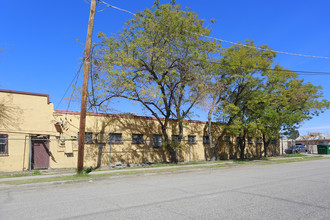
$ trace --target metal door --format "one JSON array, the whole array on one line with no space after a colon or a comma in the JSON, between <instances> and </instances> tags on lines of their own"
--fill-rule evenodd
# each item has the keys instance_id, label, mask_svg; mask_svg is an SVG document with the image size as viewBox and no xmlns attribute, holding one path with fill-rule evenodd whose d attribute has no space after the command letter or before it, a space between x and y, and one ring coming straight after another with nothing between
<instances>
[{"instance_id":1,"label":"metal door","mask_svg":"<svg viewBox=\"0 0 330 220\"><path fill-rule=\"evenodd\" d=\"M49 155L50 157L49 149L49 145L48 136L43 136L42 138L38 137L33 137L32 140L32 164L33 164L32 168L35 169L45 169L49 168Z\"/></svg>"}]
</instances>

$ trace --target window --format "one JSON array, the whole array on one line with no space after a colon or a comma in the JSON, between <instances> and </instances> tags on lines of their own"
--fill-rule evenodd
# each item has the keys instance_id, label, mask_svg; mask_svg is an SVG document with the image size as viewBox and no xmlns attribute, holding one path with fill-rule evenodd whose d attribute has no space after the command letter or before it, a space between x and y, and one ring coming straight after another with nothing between
<instances>
[{"instance_id":1,"label":"window","mask_svg":"<svg viewBox=\"0 0 330 220\"><path fill-rule=\"evenodd\" d=\"M141 134L132 134L132 144L142 144L143 142L143 135Z\"/></svg>"},{"instance_id":2,"label":"window","mask_svg":"<svg viewBox=\"0 0 330 220\"><path fill-rule=\"evenodd\" d=\"M247 139L248 144L253 144L252 138L250 137L248 137L248 141Z\"/></svg>"},{"instance_id":3,"label":"window","mask_svg":"<svg viewBox=\"0 0 330 220\"><path fill-rule=\"evenodd\" d=\"M91 132L85 132L85 143L88 144L92 144L93 142L93 133Z\"/></svg>"},{"instance_id":4,"label":"window","mask_svg":"<svg viewBox=\"0 0 330 220\"><path fill-rule=\"evenodd\" d=\"M162 135L153 135L153 147L156 148L162 147Z\"/></svg>"},{"instance_id":5,"label":"window","mask_svg":"<svg viewBox=\"0 0 330 220\"><path fill-rule=\"evenodd\" d=\"M224 136L224 142L229 142L230 141L230 137L228 136Z\"/></svg>"},{"instance_id":6,"label":"window","mask_svg":"<svg viewBox=\"0 0 330 220\"><path fill-rule=\"evenodd\" d=\"M172 135L171 139L172 137L172 142L178 142L179 140L179 135Z\"/></svg>"},{"instance_id":7,"label":"window","mask_svg":"<svg viewBox=\"0 0 330 220\"><path fill-rule=\"evenodd\" d=\"M122 134L120 133L110 133L110 137L109 140L110 138L110 143L113 144L123 144L122 139Z\"/></svg>"},{"instance_id":8,"label":"window","mask_svg":"<svg viewBox=\"0 0 330 220\"><path fill-rule=\"evenodd\" d=\"M272 139L271 142L271 144L276 144L277 142L277 140L276 139Z\"/></svg>"},{"instance_id":9,"label":"window","mask_svg":"<svg viewBox=\"0 0 330 220\"><path fill-rule=\"evenodd\" d=\"M93 133L91 132L85 132L85 144L93 144ZM79 133L78 131L78 136L77 140L79 141Z\"/></svg>"},{"instance_id":10,"label":"window","mask_svg":"<svg viewBox=\"0 0 330 220\"><path fill-rule=\"evenodd\" d=\"M210 141L209 136L203 136L203 144L210 144Z\"/></svg>"},{"instance_id":11,"label":"window","mask_svg":"<svg viewBox=\"0 0 330 220\"><path fill-rule=\"evenodd\" d=\"M189 135L188 138L188 144L196 144L196 136Z\"/></svg>"},{"instance_id":12,"label":"window","mask_svg":"<svg viewBox=\"0 0 330 220\"><path fill-rule=\"evenodd\" d=\"M262 139L261 138L257 138L257 144L261 144L262 143Z\"/></svg>"},{"instance_id":13,"label":"window","mask_svg":"<svg viewBox=\"0 0 330 220\"><path fill-rule=\"evenodd\" d=\"M0 154L8 154L8 135L6 134L0 134Z\"/></svg>"}]
</instances>

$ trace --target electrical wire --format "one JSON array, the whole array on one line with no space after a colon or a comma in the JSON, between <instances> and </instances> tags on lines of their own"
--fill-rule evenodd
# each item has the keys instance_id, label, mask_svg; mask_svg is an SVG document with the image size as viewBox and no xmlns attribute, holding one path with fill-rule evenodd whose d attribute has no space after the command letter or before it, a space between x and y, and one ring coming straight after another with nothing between
<instances>
[{"instance_id":1,"label":"electrical wire","mask_svg":"<svg viewBox=\"0 0 330 220\"><path fill-rule=\"evenodd\" d=\"M273 49L262 48L257 46L253 46L245 45L239 42L235 42L226 40L219 38L209 36L200 34L193 32L189 32L191 31L183 30L189 33L193 34L210 39L220 41L218 42L223 42L228 43L234 45L251 48L263 51L267 51L274 52L281 54L296 56L305 57L322 59L326 59L330 60L330 57L323 56L319 56L303 54L288 52L275 50ZM128 10L117 7L109 4L103 1L100 1L100 3L102 3L106 5L106 8L103 9L98 12L106 10L105 9L110 7L130 14L136 16L136 14Z\"/></svg>"},{"instance_id":2,"label":"electrical wire","mask_svg":"<svg viewBox=\"0 0 330 220\"><path fill-rule=\"evenodd\" d=\"M84 63L84 59L81 63L81 64L77 72L74 77L71 81L69 85L61 99L59 103L57 104L56 109L57 109L65 97L72 84L77 77L77 79L79 78L79 74ZM77 84L77 81L76 82ZM72 98L72 95L71 96Z\"/></svg>"},{"instance_id":3,"label":"electrical wire","mask_svg":"<svg viewBox=\"0 0 330 220\"><path fill-rule=\"evenodd\" d=\"M260 68L260 70L276 71L281 72L293 72L299 75L330 75L330 72L325 72L309 71L297 70L283 69L265 68ZM210 63L217 64L221 66L230 66L244 68L250 68L249 66L237 65L227 64L223 64L218 62L210 61L205 61L205 63ZM116 65L116 67L121 67L125 68L124 66ZM255 70L259 69L257 67L253 69L257 69ZM198 60L194 60L197 62L198 62Z\"/></svg>"},{"instance_id":4,"label":"electrical wire","mask_svg":"<svg viewBox=\"0 0 330 220\"><path fill-rule=\"evenodd\" d=\"M77 83L79 78L80 72L82 68L83 64L84 66L85 59L84 57L81 63L81 65L77 73L76 81L74 85L75 87ZM67 112L68 112L68 110L70 106L72 99L74 91L75 90L72 90L68 105L66 111ZM67 113L66 114L65 118L67 117Z\"/></svg>"},{"instance_id":5,"label":"electrical wire","mask_svg":"<svg viewBox=\"0 0 330 220\"><path fill-rule=\"evenodd\" d=\"M265 70L273 71L286 72L293 72L298 74L299 75L330 75L330 72L324 72L308 71L296 70L292 70L286 69L288 70L282 69L266 68L267 69L262 68ZM250 68L247 66L237 65L225 64L226 65L229 66L234 66L239 67ZM223 65L224 65L224 64L223 64L216 62L208 61L206 62L216 64Z\"/></svg>"},{"instance_id":6,"label":"electrical wire","mask_svg":"<svg viewBox=\"0 0 330 220\"><path fill-rule=\"evenodd\" d=\"M239 42L234 42L217 38L191 32L184 30L187 32L198 35L202 37L203 37L215 40L222 42L229 43L231 44L240 46L250 48L259 50L264 51L276 52L276 53L289 55L305 57L313 58L324 59L329 59L330 61L330 57L320 56L311 55L301 54L289 52L280 51L272 49L257 47L258 46L253 46L245 45Z\"/></svg>"},{"instance_id":7,"label":"electrical wire","mask_svg":"<svg viewBox=\"0 0 330 220\"><path fill-rule=\"evenodd\" d=\"M101 12L105 10L105 9L110 7L115 9L118 10L128 13L132 15L136 16L136 14L127 10L123 9L120 8L109 4L103 1L98 2L101 3L102 3L106 5L107 6L103 9L97 12Z\"/></svg>"}]
</instances>

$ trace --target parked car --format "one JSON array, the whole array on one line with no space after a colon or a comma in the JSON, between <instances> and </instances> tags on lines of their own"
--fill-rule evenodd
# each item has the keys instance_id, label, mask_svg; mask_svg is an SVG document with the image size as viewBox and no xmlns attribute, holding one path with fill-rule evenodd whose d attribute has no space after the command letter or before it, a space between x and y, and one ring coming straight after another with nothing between
<instances>
[{"instance_id":1,"label":"parked car","mask_svg":"<svg viewBox=\"0 0 330 220\"><path fill-rule=\"evenodd\" d=\"M307 151L307 150L306 146L302 145L296 145L296 150L297 148L298 152L302 153L306 153Z\"/></svg>"},{"instance_id":2,"label":"parked car","mask_svg":"<svg viewBox=\"0 0 330 220\"><path fill-rule=\"evenodd\" d=\"M295 143L296 147L300 147L303 146L304 148L305 144L303 143L296 143L296 145Z\"/></svg>"},{"instance_id":3,"label":"parked car","mask_svg":"<svg viewBox=\"0 0 330 220\"><path fill-rule=\"evenodd\" d=\"M285 151L286 154L299 153L305 153L307 152L307 148L305 146L301 145L295 145L288 147Z\"/></svg>"}]
</instances>

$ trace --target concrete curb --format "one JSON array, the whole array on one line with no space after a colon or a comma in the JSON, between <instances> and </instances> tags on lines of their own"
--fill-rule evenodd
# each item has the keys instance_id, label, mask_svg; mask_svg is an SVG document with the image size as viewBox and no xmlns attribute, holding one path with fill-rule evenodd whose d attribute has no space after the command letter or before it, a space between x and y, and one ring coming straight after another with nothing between
<instances>
[{"instance_id":1,"label":"concrete curb","mask_svg":"<svg viewBox=\"0 0 330 220\"><path fill-rule=\"evenodd\" d=\"M6 188L19 187L19 186L44 185L59 183L87 181L91 180L87 178L86 179L74 180L64 180L48 182L29 184L25 184L17 186L18 185L3 185L8 181L24 180L37 179L42 179L56 177L72 176L76 174L74 173L65 173L63 174L49 174L33 176L12 177L6 178L1 178L0 181L0 185L1 183L0 189ZM122 173L136 171L144 171L161 170L165 170L181 168L206 167L218 165L231 164L235 163L233 162L219 162L219 163L197 164L188 165L170 166L159 167L139 168L132 168L120 169L114 168L110 170L96 171L89 173L91 179L93 179L93 175L104 174L118 173ZM280 158L268 159L272 161L287 159L302 159L307 157L290 157L288 158ZM253 160L249 161L246 161L247 165L250 162L263 161L261 160ZM309 157L314 157L312 156L306 156Z\"/></svg>"},{"instance_id":2,"label":"concrete curb","mask_svg":"<svg viewBox=\"0 0 330 220\"><path fill-rule=\"evenodd\" d=\"M90 172L89 175L107 174L114 173L123 172L140 171L157 170L172 169L190 167L212 166L216 165L227 164L231 164L234 162L223 162L221 163L200 164L187 165L173 166L156 167L144 168L132 168L120 169L114 168L110 170L107 170ZM67 176L71 176L76 174L74 173L67 173L63 174L49 174L32 176L12 177L6 178L2 178L0 179L0 183L2 182L19 180L40 179L55 177Z\"/></svg>"}]
</instances>

